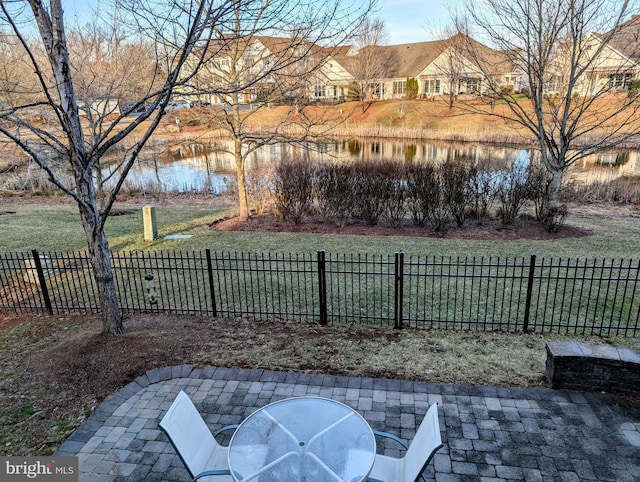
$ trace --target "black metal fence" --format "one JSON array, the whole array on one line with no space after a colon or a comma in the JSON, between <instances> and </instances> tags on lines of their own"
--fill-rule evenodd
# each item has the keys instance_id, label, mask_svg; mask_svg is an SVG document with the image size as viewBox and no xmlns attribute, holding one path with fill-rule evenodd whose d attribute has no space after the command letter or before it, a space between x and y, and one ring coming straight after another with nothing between
<instances>
[{"instance_id":1,"label":"black metal fence","mask_svg":"<svg viewBox=\"0 0 640 482\"><path fill-rule=\"evenodd\" d=\"M322 251L312 254L253 254L219 253L207 250L200 252L112 252L112 261L122 310L126 313L155 312L217 315L249 315L259 318L316 320L321 323L352 322L379 326L493 330L635 336L640 332L640 261L537 259L535 255L523 259L407 257L401 252L392 256L330 255ZM51 314L75 312L96 313L99 307L88 255L72 253L33 253L0 254L0 310L19 313L43 310Z\"/></svg>"}]
</instances>

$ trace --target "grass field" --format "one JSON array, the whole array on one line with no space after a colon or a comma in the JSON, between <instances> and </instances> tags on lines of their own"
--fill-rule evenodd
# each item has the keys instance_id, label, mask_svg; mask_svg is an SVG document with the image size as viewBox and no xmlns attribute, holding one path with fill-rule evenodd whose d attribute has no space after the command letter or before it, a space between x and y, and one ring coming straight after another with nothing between
<instances>
[{"instance_id":1,"label":"grass field","mask_svg":"<svg viewBox=\"0 0 640 482\"><path fill-rule=\"evenodd\" d=\"M639 259L640 249L636 241L640 238L639 212L628 206L574 206L565 224L587 230L592 234L587 236L541 240L520 239L512 240L454 239L446 238L398 236L367 236L365 242L363 236L292 233L267 233L220 231L211 229L210 223L234 213L233 205L218 198L176 196L169 199L131 199L117 206L119 209L130 210L130 214L109 217L106 228L111 248L116 251L141 250L163 251L168 250L198 251L207 248L221 252L243 252L312 253L322 249L329 253L348 254L354 253L390 255L397 251L403 251L406 255L468 257L527 257L534 253L540 258ZM35 249L42 251L82 251L86 249L86 243L75 205L61 198L43 198L42 202L26 201L21 198L4 198L1 212L12 213L0 215L0 252L11 252ZM145 204L155 204L160 239L150 242L143 241L142 208ZM189 239L163 239L167 234L191 234Z\"/></svg>"}]
</instances>

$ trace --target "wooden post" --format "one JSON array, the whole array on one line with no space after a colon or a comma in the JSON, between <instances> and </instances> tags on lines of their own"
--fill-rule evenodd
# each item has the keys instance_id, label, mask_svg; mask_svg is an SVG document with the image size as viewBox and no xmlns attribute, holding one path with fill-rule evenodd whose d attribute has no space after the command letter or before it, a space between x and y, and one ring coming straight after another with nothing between
<instances>
[{"instance_id":1,"label":"wooden post","mask_svg":"<svg viewBox=\"0 0 640 482\"><path fill-rule=\"evenodd\" d=\"M152 241L158 239L157 224L156 225L155 206L143 206L143 214L144 236L144 241Z\"/></svg>"}]
</instances>

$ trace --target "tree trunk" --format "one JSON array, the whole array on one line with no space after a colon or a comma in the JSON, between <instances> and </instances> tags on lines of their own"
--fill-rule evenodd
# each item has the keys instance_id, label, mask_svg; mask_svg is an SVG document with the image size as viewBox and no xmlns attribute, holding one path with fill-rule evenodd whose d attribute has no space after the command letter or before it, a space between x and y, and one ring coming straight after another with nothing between
<instances>
[{"instance_id":1,"label":"tree trunk","mask_svg":"<svg viewBox=\"0 0 640 482\"><path fill-rule=\"evenodd\" d=\"M550 212L555 212L559 207L559 199L562 186L564 170L560 169L551 169L552 178L549 185L548 198L548 208Z\"/></svg>"},{"instance_id":2,"label":"tree trunk","mask_svg":"<svg viewBox=\"0 0 640 482\"><path fill-rule=\"evenodd\" d=\"M99 294L100 306L102 316L103 330L103 334L122 334L124 331L121 312L112 269L108 242L104 232L100 232L91 244L91 255L94 271L94 276Z\"/></svg>"},{"instance_id":3,"label":"tree trunk","mask_svg":"<svg viewBox=\"0 0 640 482\"><path fill-rule=\"evenodd\" d=\"M557 232L566 215L566 207L560 204L560 195L564 173L564 169L551 168L548 170L552 173L552 177L549 185L546 212L544 216L543 223L549 232Z\"/></svg>"},{"instance_id":4,"label":"tree trunk","mask_svg":"<svg viewBox=\"0 0 640 482\"><path fill-rule=\"evenodd\" d=\"M124 331L121 312L112 268L109 245L106 235L101 227L99 209L96 202L95 193L89 193L85 199L93 198L94 202L79 206L80 214L88 244L90 257L92 262L93 273L97 289L104 334L122 334ZM77 184L91 190L92 186L80 182Z\"/></svg>"},{"instance_id":5,"label":"tree trunk","mask_svg":"<svg viewBox=\"0 0 640 482\"><path fill-rule=\"evenodd\" d=\"M248 199L246 187L245 172L244 159L242 153L242 143L240 139L235 139L235 147L234 151L235 157L237 182L239 205L239 221L247 221L249 218L249 214Z\"/></svg>"}]
</instances>

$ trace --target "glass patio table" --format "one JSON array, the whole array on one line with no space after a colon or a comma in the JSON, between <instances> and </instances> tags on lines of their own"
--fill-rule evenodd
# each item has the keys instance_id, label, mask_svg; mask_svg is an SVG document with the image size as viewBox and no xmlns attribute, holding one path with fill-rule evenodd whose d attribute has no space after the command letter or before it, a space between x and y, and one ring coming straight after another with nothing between
<instances>
[{"instance_id":1,"label":"glass patio table","mask_svg":"<svg viewBox=\"0 0 640 482\"><path fill-rule=\"evenodd\" d=\"M376 452L375 438L371 427L356 411L344 404L328 399L317 397L298 397L277 401L258 410L245 419L235 431L230 441L228 460L233 479L238 482L254 481L259 482L357 482L365 480L373 465Z\"/></svg>"}]
</instances>

